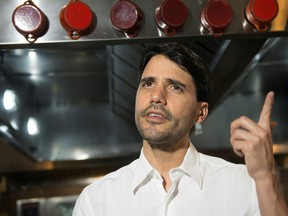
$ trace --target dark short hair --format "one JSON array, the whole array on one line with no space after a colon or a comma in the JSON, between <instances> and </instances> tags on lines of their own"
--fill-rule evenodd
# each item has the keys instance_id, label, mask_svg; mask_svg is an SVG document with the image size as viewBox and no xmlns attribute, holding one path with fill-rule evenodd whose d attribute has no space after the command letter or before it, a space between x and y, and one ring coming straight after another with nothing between
<instances>
[{"instance_id":1,"label":"dark short hair","mask_svg":"<svg viewBox=\"0 0 288 216\"><path fill-rule=\"evenodd\" d=\"M184 44L173 42L158 44L153 45L149 45L145 51L142 57L139 70L139 82L141 78L144 70L147 64L153 56L158 55L156 54L161 54L167 57L178 65L186 71L191 75L194 81L195 87L196 85L197 101L208 102L211 95L212 87L212 77L209 68L203 59L198 56L194 51Z\"/></svg>"}]
</instances>

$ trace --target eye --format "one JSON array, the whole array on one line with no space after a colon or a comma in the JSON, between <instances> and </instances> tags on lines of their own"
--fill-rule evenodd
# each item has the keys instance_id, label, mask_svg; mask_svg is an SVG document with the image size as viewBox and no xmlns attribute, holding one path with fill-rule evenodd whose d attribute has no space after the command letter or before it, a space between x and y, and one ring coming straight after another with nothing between
<instances>
[{"instance_id":1,"label":"eye","mask_svg":"<svg viewBox=\"0 0 288 216\"><path fill-rule=\"evenodd\" d=\"M142 87L149 87L153 85L153 82L149 81L146 81L142 83Z\"/></svg>"},{"instance_id":2,"label":"eye","mask_svg":"<svg viewBox=\"0 0 288 216\"><path fill-rule=\"evenodd\" d=\"M145 86L152 86L153 83L151 82L146 82L142 85Z\"/></svg>"},{"instance_id":3,"label":"eye","mask_svg":"<svg viewBox=\"0 0 288 216\"><path fill-rule=\"evenodd\" d=\"M183 90L180 86L176 85L172 85L171 88L173 91L179 92L183 92Z\"/></svg>"}]
</instances>

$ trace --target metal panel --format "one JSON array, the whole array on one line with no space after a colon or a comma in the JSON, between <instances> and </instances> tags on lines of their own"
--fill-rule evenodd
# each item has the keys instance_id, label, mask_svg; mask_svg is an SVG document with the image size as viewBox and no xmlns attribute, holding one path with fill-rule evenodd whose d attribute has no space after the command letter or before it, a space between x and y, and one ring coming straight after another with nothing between
<instances>
[{"instance_id":1,"label":"metal panel","mask_svg":"<svg viewBox=\"0 0 288 216\"><path fill-rule=\"evenodd\" d=\"M66 0L34 0L33 2L45 13L49 21L49 28L45 35L39 38L36 42L38 44L47 44L75 42L93 42L109 44L122 43L133 43L141 41L151 41L157 39L169 38L162 33L157 26L155 20L155 9L163 2L160 0L134 0L133 2L139 6L143 12L144 16L138 36L132 39L127 39L123 33L113 28L109 19L111 9L116 0L88 0L82 1L90 6L96 17L96 27L92 33L77 40L71 40L61 25L59 19L60 10L70 1ZM27 42L25 38L17 32L12 23L12 15L16 7L24 3L24 0L2 0L0 4L1 23L0 24L0 44L4 47L13 47L17 44L27 45ZM201 1L195 0L183 0L189 10L189 16L181 31L179 31L173 38L199 37L210 36L206 33L202 33L201 29L200 18L201 10L208 1L206 0ZM266 33L257 33L253 27L248 24L248 28L244 28L245 18L244 13L248 0L230 0L229 3L232 7L233 11L233 18L230 24L225 31L224 37L232 37L236 35L248 35L251 33L261 35ZM277 34L284 32L273 32Z\"/></svg>"}]
</instances>

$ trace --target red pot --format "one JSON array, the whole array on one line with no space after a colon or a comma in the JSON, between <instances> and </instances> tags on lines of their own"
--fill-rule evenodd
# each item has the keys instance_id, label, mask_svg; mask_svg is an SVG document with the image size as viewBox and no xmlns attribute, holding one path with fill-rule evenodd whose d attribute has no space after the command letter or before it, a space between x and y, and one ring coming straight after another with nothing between
<instances>
[{"instance_id":1,"label":"red pot","mask_svg":"<svg viewBox=\"0 0 288 216\"><path fill-rule=\"evenodd\" d=\"M66 30L70 38L75 40L80 38L83 35L89 34L92 30L93 24L93 13L89 6L81 1L82 0L70 0L70 2L63 7L61 11L59 16L60 22L65 30Z\"/></svg>"},{"instance_id":2,"label":"red pot","mask_svg":"<svg viewBox=\"0 0 288 216\"><path fill-rule=\"evenodd\" d=\"M230 23L233 17L233 12L231 7L226 1L222 0L210 0L204 7L201 12L201 22L204 27L212 34L215 36L221 36L226 28Z\"/></svg>"},{"instance_id":3,"label":"red pot","mask_svg":"<svg viewBox=\"0 0 288 216\"><path fill-rule=\"evenodd\" d=\"M176 34L177 30L178 30L183 26L186 21L187 20L189 11L185 4L180 0L163 0L162 4L156 8L155 13L155 20L160 29L168 36L172 36Z\"/></svg>"},{"instance_id":4,"label":"red pot","mask_svg":"<svg viewBox=\"0 0 288 216\"><path fill-rule=\"evenodd\" d=\"M279 8L278 4L276 0L250 0L246 7L245 13L246 15L246 19L254 26L255 26L258 31L265 31L268 29L269 25L276 16L277 16Z\"/></svg>"},{"instance_id":5,"label":"red pot","mask_svg":"<svg viewBox=\"0 0 288 216\"><path fill-rule=\"evenodd\" d=\"M143 15L143 13L139 7L134 3L128 0L120 0L114 4L110 12L110 20L114 28L124 33L128 38L132 38L136 36L137 36L140 26Z\"/></svg>"},{"instance_id":6,"label":"red pot","mask_svg":"<svg viewBox=\"0 0 288 216\"><path fill-rule=\"evenodd\" d=\"M24 36L29 43L34 43L37 39L39 37L43 35L44 35L47 30L48 26L48 20L44 13L30 0L26 1L24 4L17 7L14 11L12 17L12 21L14 26L18 32Z\"/></svg>"}]
</instances>

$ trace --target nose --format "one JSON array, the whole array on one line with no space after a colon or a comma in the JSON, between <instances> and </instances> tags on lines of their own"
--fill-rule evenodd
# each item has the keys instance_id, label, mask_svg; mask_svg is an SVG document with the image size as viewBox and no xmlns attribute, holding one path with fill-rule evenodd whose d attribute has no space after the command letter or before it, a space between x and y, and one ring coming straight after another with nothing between
<instances>
[{"instance_id":1,"label":"nose","mask_svg":"<svg viewBox=\"0 0 288 216\"><path fill-rule=\"evenodd\" d=\"M151 92L151 97L150 101L151 105L152 103L157 104L166 105L167 101L166 100L166 93L164 88L160 86L158 86L154 88L153 89Z\"/></svg>"}]
</instances>

